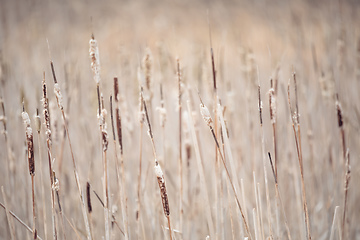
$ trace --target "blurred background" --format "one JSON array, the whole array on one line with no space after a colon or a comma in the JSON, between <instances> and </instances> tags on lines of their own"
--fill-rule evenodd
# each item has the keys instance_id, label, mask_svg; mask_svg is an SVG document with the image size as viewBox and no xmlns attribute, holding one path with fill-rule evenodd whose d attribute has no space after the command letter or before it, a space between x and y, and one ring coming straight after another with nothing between
<instances>
[{"instance_id":1,"label":"blurred background","mask_svg":"<svg viewBox=\"0 0 360 240\"><path fill-rule=\"evenodd\" d=\"M277 102L277 155L279 184L285 211L293 239L306 239L302 207L299 167L287 98L287 86L295 70L297 78L305 181L309 210L312 239L329 239L332 229L334 238L339 240L343 230L345 166L343 156L341 133L338 124L335 99L337 93L342 107L346 145L350 154L351 176L347 202L344 239L360 239L359 217L360 207L357 203L360 193L356 185L360 178L359 156L360 132L360 1L348 1L244 1L105 1L85 0L44 1L36 0L18 1L2 0L0 10L0 95L4 108L0 109L1 131L6 124L6 129L0 137L0 185L4 187L5 196L1 194L0 203L7 197L8 208L32 228L31 184L26 159L25 133L21 117L22 101L32 120L37 108L42 113L42 82L44 72L48 85L53 138L54 167L60 182L60 198L66 218L64 228L59 227L59 239L86 238L86 234L73 172L69 148L64 132L64 124L53 93L53 83L50 64L52 58L63 96L69 130L83 188L88 180L96 192L102 197L102 153L97 116L97 92L90 65L89 41L93 33L99 45L101 72L101 91L105 100L105 108L110 112L109 96L113 93L113 77L119 78L123 127L125 170L130 239L164 239L168 237L155 176L152 171L153 159L150 142L144 125L143 146L140 150L139 95L138 68L144 72L143 57L150 52L152 57L151 71L152 79L150 91L153 96L149 104L156 145L167 183L175 239L205 239L210 233L210 226L205 213L209 210L214 222L214 240L246 237L231 190L227 193L226 175L222 166L218 177L214 179L216 173L214 141L201 117L198 107L197 89L213 116L212 75L210 52L210 29L215 61L219 97L226 108L225 116L238 178L244 180L239 190L253 237L264 240L271 235L266 216L266 201L258 105L257 86L260 82L263 103L265 151L274 155L273 131L269 116L269 99L270 79L278 81ZM41 152L43 164L36 174L37 218L38 234L44 239L51 239L51 209L45 134L43 126L39 143L34 129L35 160L38 167ZM180 58L183 95L183 170L184 185L182 226L179 210L180 200L178 120L176 57ZM203 197L190 127L186 126L188 117L187 100L191 100L208 191L210 210L203 204ZM273 237L277 239L287 239L283 216L278 208L271 168L266 157L272 211ZM123 229L115 167L114 146L111 140L108 149L111 202L111 207L119 225ZM93 239L104 237L104 214L100 203L93 194ZM140 182L142 195L139 223L136 219L139 151L143 154L143 171ZM10 239L10 230L5 211L0 209L0 239ZM160 85L162 85L167 119L164 129L159 124L160 117L157 108L161 105ZM17 239L31 239L31 234L15 220L14 225ZM257 208L253 174L259 184L259 197L262 210ZM111 227L111 239L122 239L124 235L115 227ZM110 114L106 119L110 140L112 136ZM253 209L262 215L261 220L253 220ZM335 207L339 205L338 216L334 217ZM185 159L188 148L191 153L190 158ZM45 206L41 199L44 193Z\"/></svg>"}]
</instances>

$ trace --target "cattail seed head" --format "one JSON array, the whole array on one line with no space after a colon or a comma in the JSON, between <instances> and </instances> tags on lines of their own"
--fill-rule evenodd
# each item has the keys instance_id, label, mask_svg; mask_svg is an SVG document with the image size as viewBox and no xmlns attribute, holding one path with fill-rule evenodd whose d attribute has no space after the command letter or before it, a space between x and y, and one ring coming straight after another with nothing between
<instances>
[{"instance_id":1,"label":"cattail seed head","mask_svg":"<svg viewBox=\"0 0 360 240\"><path fill-rule=\"evenodd\" d=\"M36 130L39 134L41 130L41 118L40 118L38 109L36 109L36 114L34 115L34 119Z\"/></svg>"},{"instance_id":2,"label":"cattail seed head","mask_svg":"<svg viewBox=\"0 0 360 240\"><path fill-rule=\"evenodd\" d=\"M24 111L23 113L22 111L22 117L25 125L26 131L27 150L28 154L29 171L30 175L35 175L35 170L34 153L33 138L33 134L32 129L30 125L30 119L28 113Z\"/></svg>"},{"instance_id":3,"label":"cattail seed head","mask_svg":"<svg viewBox=\"0 0 360 240\"><path fill-rule=\"evenodd\" d=\"M270 116L271 122L273 125L276 121L276 101L275 92L274 88L271 88L269 91L269 100L270 112Z\"/></svg>"},{"instance_id":4,"label":"cattail seed head","mask_svg":"<svg viewBox=\"0 0 360 240\"><path fill-rule=\"evenodd\" d=\"M98 84L99 84L100 80L100 66L99 55L99 51L98 47L97 42L94 37L94 35L92 35L92 37L89 42L90 47L89 52L91 60L91 66L93 73L95 82Z\"/></svg>"},{"instance_id":5,"label":"cattail seed head","mask_svg":"<svg viewBox=\"0 0 360 240\"><path fill-rule=\"evenodd\" d=\"M143 59L142 63L142 67L144 74L145 83L145 87L147 91L145 96L144 96L146 101L151 101L153 94L151 86L152 86L152 69L153 59L151 51L148 47L146 50L146 53Z\"/></svg>"},{"instance_id":6,"label":"cattail seed head","mask_svg":"<svg viewBox=\"0 0 360 240\"><path fill-rule=\"evenodd\" d=\"M58 191L60 190L60 184L58 178L55 177L55 172L53 171L54 180L52 185L52 189L57 192Z\"/></svg>"},{"instance_id":7,"label":"cattail seed head","mask_svg":"<svg viewBox=\"0 0 360 240\"><path fill-rule=\"evenodd\" d=\"M43 87L43 96L42 101L44 110L43 111L44 119L44 123L46 127L46 132L47 137L51 144L51 133L50 122L49 105L47 95L47 87L45 79L45 74L44 72Z\"/></svg>"},{"instance_id":8,"label":"cattail seed head","mask_svg":"<svg viewBox=\"0 0 360 240\"><path fill-rule=\"evenodd\" d=\"M91 183L87 182L86 189L87 202L88 212L91 213L92 211L91 199L90 192L90 184Z\"/></svg>"},{"instance_id":9,"label":"cattail seed head","mask_svg":"<svg viewBox=\"0 0 360 240\"><path fill-rule=\"evenodd\" d=\"M155 164L154 168L155 174L157 178L160 190L160 194L161 194L163 208L165 216L168 217L170 214L169 202L168 199L167 192L165 184L165 179L164 179L162 170L157 160L155 160Z\"/></svg>"},{"instance_id":10,"label":"cattail seed head","mask_svg":"<svg viewBox=\"0 0 360 240\"><path fill-rule=\"evenodd\" d=\"M101 111L100 117L98 114L99 123L102 135L102 140L103 150L104 152L107 151L108 145L108 138L107 127L105 119L106 119L107 112L105 108L104 107Z\"/></svg>"},{"instance_id":11,"label":"cattail seed head","mask_svg":"<svg viewBox=\"0 0 360 240\"><path fill-rule=\"evenodd\" d=\"M335 97L337 98L335 104L336 104L337 116L338 120L338 124L339 128L342 128L343 124L342 109L342 107L338 99L338 96Z\"/></svg>"},{"instance_id":12,"label":"cattail seed head","mask_svg":"<svg viewBox=\"0 0 360 240\"><path fill-rule=\"evenodd\" d=\"M138 118L140 123L143 124L145 121L145 113L143 105L143 99L141 95L139 98L139 107Z\"/></svg>"},{"instance_id":13,"label":"cattail seed head","mask_svg":"<svg viewBox=\"0 0 360 240\"><path fill-rule=\"evenodd\" d=\"M58 107L61 109L59 110L63 110L63 98L61 93L59 84L57 83L55 83L54 86L54 91L57 101Z\"/></svg>"},{"instance_id":14,"label":"cattail seed head","mask_svg":"<svg viewBox=\"0 0 360 240\"><path fill-rule=\"evenodd\" d=\"M166 112L167 113L165 108L163 107L158 107L156 108L159 112L160 126L163 127L165 126L166 120L166 114L167 116Z\"/></svg>"},{"instance_id":15,"label":"cattail seed head","mask_svg":"<svg viewBox=\"0 0 360 240\"><path fill-rule=\"evenodd\" d=\"M200 111L203 118L206 123L209 127L212 127L213 120L212 119L209 111L207 107L202 103L200 105Z\"/></svg>"}]
</instances>

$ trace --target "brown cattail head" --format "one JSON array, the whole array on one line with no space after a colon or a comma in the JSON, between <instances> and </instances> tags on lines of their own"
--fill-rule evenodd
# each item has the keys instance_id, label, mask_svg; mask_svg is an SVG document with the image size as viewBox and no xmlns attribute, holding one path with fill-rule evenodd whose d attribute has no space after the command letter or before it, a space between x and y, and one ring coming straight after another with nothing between
<instances>
[{"instance_id":1,"label":"brown cattail head","mask_svg":"<svg viewBox=\"0 0 360 240\"><path fill-rule=\"evenodd\" d=\"M51 144L51 135L50 120L49 107L47 95L47 87L45 79L45 73L44 71L43 86L43 99L42 99L44 111L43 109L44 121L44 123L46 127L46 132L47 137Z\"/></svg>"},{"instance_id":2,"label":"brown cattail head","mask_svg":"<svg viewBox=\"0 0 360 240\"><path fill-rule=\"evenodd\" d=\"M168 199L167 192L165 184L165 181L162 170L157 160L155 160L155 164L154 168L155 174L157 178L160 190L160 194L161 194L163 208L165 216L168 217L170 214L169 202Z\"/></svg>"},{"instance_id":3,"label":"brown cattail head","mask_svg":"<svg viewBox=\"0 0 360 240\"><path fill-rule=\"evenodd\" d=\"M261 98L261 92L260 85L258 85L258 106L259 112L260 122L261 126L263 122L262 119L262 107L263 109Z\"/></svg>"},{"instance_id":4,"label":"brown cattail head","mask_svg":"<svg viewBox=\"0 0 360 240\"><path fill-rule=\"evenodd\" d=\"M339 101L338 94L336 94L336 103L335 101L337 113L338 123L339 128L342 128L343 126L343 120L342 111L342 107Z\"/></svg>"},{"instance_id":5,"label":"brown cattail head","mask_svg":"<svg viewBox=\"0 0 360 240\"><path fill-rule=\"evenodd\" d=\"M108 135L107 131L106 118L107 112L105 108L102 108L100 115L99 117L98 115L99 123L100 127L102 136L102 143L104 153L108 148Z\"/></svg>"},{"instance_id":6,"label":"brown cattail head","mask_svg":"<svg viewBox=\"0 0 360 240\"><path fill-rule=\"evenodd\" d=\"M35 175L35 170L34 155L33 138L33 134L32 129L30 125L30 119L28 113L25 111L22 112L22 116L26 129L26 135L28 156L29 170L30 175Z\"/></svg>"},{"instance_id":7,"label":"brown cattail head","mask_svg":"<svg viewBox=\"0 0 360 240\"><path fill-rule=\"evenodd\" d=\"M91 183L87 182L86 189L87 202L88 212L91 213L92 211L91 199L90 192L90 184Z\"/></svg>"},{"instance_id":8,"label":"brown cattail head","mask_svg":"<svg viewBox=\"0 0 360 240\"><path fill-rule=\"evenodd\" d=\"M116 123L117 127L118 139L119 141L121 154L123 154L122 136L122 131L121 118L119 108L116 108Z\"/></svg>"},{"instance_id":9,"label":"brown cattail head","mask_svg":"<svg viewBox=\"0 0 360 240\"><path fill-rule=\"evenodd\" d=\"M119 99L119 91L118 82L118 78L116 77L114 77L114 92L115 102L118 103Z\"/></svg>"}]
</instances>

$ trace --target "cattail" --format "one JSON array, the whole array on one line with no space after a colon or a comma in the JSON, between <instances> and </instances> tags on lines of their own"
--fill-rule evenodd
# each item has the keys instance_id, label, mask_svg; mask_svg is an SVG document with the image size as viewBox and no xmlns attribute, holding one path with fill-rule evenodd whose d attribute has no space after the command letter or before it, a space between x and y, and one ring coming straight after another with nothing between
<instances>
[{"instance_id":1,"label":"cattail","mask_svg":"<svg viewBox=\"0 0 360 240\"><path fill-rule=\"evenodd\" d=\"M89 52L91 60L91 66L93 73L95 82L98 84L99 84L100 80L100 66L99 55L99 51L98 47L97 42L94 37L94 35L93 34L89 42L90 47Z\"/></svg>"},{"instance_id":2,"label":"cattail","mask_svg":"<svg viewBox=\"0 0 360 240\"><path fill-rule=\"evenodd\" d=\"M103 151L107 151L108 145L108 138L107 127L105 119L107 114L107 112L105 108L104 107L101 111L100 117L98 114L99 124L101 128L102 140Z\"/></svg>"},{"instance_id":3,"label":"cattail","mask_svg":"<svg viewBox=\"0 0 360 240\"><path fill-rule=\"evenodd\" d=\"M54 91L57 101L58 106L60 110L63 110L63 98L61 93L59 84L57 83L55 83L54 86Z\"/></svg>"},{"instance_id":4,"label":"cattail","mask_svg":"<svg viewBox=\"0 0 360 240\"><path fill-rule=\"evenodd\" d=\"M90 184L88 181L86 187L87 202L88 212L91 213L92 211L91 199L90 194Z\"/></svg>"},{"instance_id":5,"label":"cattail","mask_svg":"<svg viewBox=\"0 0 360 240\"><path fill-rule=\"evenodd\" d=\"M60 183L58 178L56 177L55 172L54 170L53 172L53 179L52 190L55 190L53 191L58 192L60 189Z\"/></svg>"},{"instance_id":6,"label":"cattail","mask_svg":"<svg viewBox=\"0 0 360 240\"><path fill-rule=\"evenodd\" d=\"M269 101L270 111L270 115L271 123L274 124L276 123L276 101L275 92L274 88L271 88L269 91Z\"/></svg>"},{"instance_id":7,"label":"cattail","mask_svg":"<svg viewBox=\"0 0 360 240\"><path fill-rule=\"evenodd\" d=\"M144 81L144 85L147 91L145 92L144 96L145 100L151 102L153 96L152 87L152 77L153 59L152 54L150 49L148 48L147 47L145 55L143 58L142 63L143 79L140 79ZM143 86L143 82L141 80L141 86Z\"/></svg>"},{"instance_id":8,"label":"cattail","mask_svg":"<svg viewBox=\"0 0 360 240\"><path fill-rule=\"evenodd\" d=\"M213 122L212 118L211 117L210 113L207 107L202 103L200 103L200 111L203 118L205 122L208 126L212 128Z\"/></svg>"},{"instance_id":9,"label":"cattail","mask_svg":"<svg viewBox=\"0 0 360 240\"><path fill-rule=\"evenodd\" d=\"M26 131L26 136L27 146L28 156L29 172L31 176L32 189L32 193L33 213L33 239L37 239L37 233L36 226L35 221L36 223L35 203L35 187L34 182L35 170L34 153L33 134L32 129L30 123L30 119L28 113L24 110L24 106L23 108L22 117L25 125Z\"/></svg>"},{"instance_id":10,"label":"cattail","mask_svg":"<svg viewBox=\"0 0 360 240\"><path fill-rule=\"evenodd\" d=\"M145 85L148 91L149 90L151 89L152 77L152 69L153 59L151 51L148 47L146 50L146 53L143 59L142 67L144 72L145 78Z\"/></svg>"},{"instance_id":11,"label":"cattail","mask_svg":"<svg viewBox=\"0 0 360 240\"><path fill-rule=\"evenodd\" d=\"M34 115L34 119L36 130L40 135L41 127L41 119L39 115L39 111L40 110L36 109L36 114Z\"/></svg>"},{"instance_id":12,"label":"cattail","mask_svg":"<svg viewBox=\"0 0 360 240\"><path fill-rule=\"evenodd\" d=\"M138 119L141 125L142 124L145 122L145 113L143 105L142 97L140 95L139 100L139 106Z\"/></svg>"},{"instance_id":13,"label":"cattail","mask_svg":"<svg viewBox=\"0 0 360 240\"><path fill-rule=\"evenodd\" d=\"M34 158L33 139L33 134L32 129L30 125L30 119L28 113L25 111L23 111L22 114L23 121L25 125L26 129L26 134L28 151L28 155L29 169L30 175L35 175L35 167Z\"/></svg>"},{"instance_id":14,"label":"cattail","mask_svg":"<svg viewBox=\"0 0 360 240\"><path fill-rule=\"evenodd\" d=\"M43 87L43 97L42 99L44 111L43 109L44 121L44 123L46 127L46 131L45 132L50 143L51 143L51 133L50 122L49 105L47 95L47 87L45 79L45 74L44 72Z\"/></svg>"},{"instance_id":15,"label":"cattail","mask_svg":"<svg viewBox=\"0 0 360 240\"><path fill-rule=\"evenodd\" d=\"M167 111L166 110L164 107L158 107L156 108L159 112L159 114L160 126L163 127L165 126Z\"/></svg>"},{"instance_id":16,"label":"cattail","mask_svg":"<svg viewBox=\"0 0 360 240\"><path fill-rule=\"evenodd\" d=\"M343 122L342 111L342 107L339 101L338 97L336 97L336 103L335 101L337 113L338 125L338 127L341 128L343 127Z\"/></svg>"},{"instance_id":17,"label":"cattail","mask_svg":"<svg viewBox=\"0 0 360 240\"><path fill-rule=\"evenodd\" d=\"M168 199L167 192L165 184L165 181L162 170L157 160L155 158L155 164L154 168L155 174L157 178L160 190L160 194L161 194L163 208L165 216L168 217L170 214L169 202Z\"/></svg>"}]
</instances>

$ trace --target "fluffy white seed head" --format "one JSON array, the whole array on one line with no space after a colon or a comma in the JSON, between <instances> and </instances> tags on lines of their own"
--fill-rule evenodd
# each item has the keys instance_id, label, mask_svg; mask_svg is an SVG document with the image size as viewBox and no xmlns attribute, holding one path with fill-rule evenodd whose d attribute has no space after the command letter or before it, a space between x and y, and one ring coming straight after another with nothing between
<instances>
[{"instance_id":1,"label":"fluffy white seed head","mask_svg":"<svg viewBox=\"0 0 360 240\"><path fill-rule=\"evenodd\" d=\"M276 121L276 100L274 88L271 88L269 91L269 99L270 109L270 113L271 123L273 123L273 125Z\"/></svg>"},{"instance_id":2,"label":"fluffy white seed head","mask_svg":"<svg viewBox=\"0 0 360 240\"><path fill-rule=\"evenodd\" d=\"M89 42L90 47L89 52L91 60L91 67L93 72L94 78L97 84L100 82L100 66L99 55L99 51L98 47L97 42L94 38L91 38Z\"/></svg>"},{"instance_id":3,"label":"fluffy white seed head","mask_svg":"<svg viewBox=\"0 0 360 240\"><path fill-rule=\"evenodd\" d=\"M163 127L165 126L167 113L166 109L163 107L157 107L157 109L159 112L160 126Z\"/></svg>"},{"instance_id":4,"label":"fluffy white seed head","mask_svg":"<svg viewBox=\"0 0 360 240\"><path fill-rule=\"evenodd\" d=\"M62 111L63 109L63 98L61 93L59 84L57 83L55 84L54 85L54 91L57 101L58 106Z\"/></svg>"},{"instance_id":5,"label":"fluffy white seed head","mask_svg":"<svg viewBox=\"0 0 360 240\"><path fill-rule=\"evenodd\" d=\"M212 127L212 122L213 122L209 111L207 107L203 104L201 102L200 107L200 111L203 118L206 123L209 127Z\"/></svg>"},{"instance_id":6,"label":"fluffy white seed head","mask_svg":"<svg viewBox=\"0 0 360 240\"><path fill-rule=\"evenodd\" d=\"M30 119L28 113L24 111L23 113L22 111L22 118L24 123L26 127L30 127Z\"/></svg>"},{"instance_id":7,"label":"fluffy white seed head","mask_svg":"<svg viewBox=\"0 0 360 240\"><path fill-rule=\"evenodd\" d=\"M157 178L162 178L163 180L163 172L160 166L160 165L156 159L155 162L154 171Z\"/></svg>"}]
</instances>

